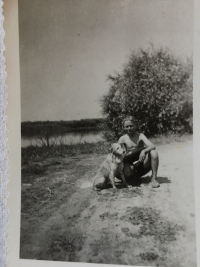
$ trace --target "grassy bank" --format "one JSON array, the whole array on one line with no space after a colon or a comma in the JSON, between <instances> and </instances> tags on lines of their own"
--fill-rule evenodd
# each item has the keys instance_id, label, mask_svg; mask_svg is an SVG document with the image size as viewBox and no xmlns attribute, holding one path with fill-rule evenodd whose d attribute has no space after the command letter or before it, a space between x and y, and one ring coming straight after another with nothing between
<instances>
[{"instance_id":1,"label":"grassy bank","mask_svg":"<svg viewBox=\"0 0 200 267\"><path fill-rule=\"evenodd\" d=\"M88 143L68 144L54 144L47 146L48 145L36 146L30 146L23 148L22 149L22 160L26 160L40 161L47 158L52 157L59 156L61 157L65 155L70 155L89 154L93 153L98 154L104 154L108 152L109 150L110 145L106 142L98 141L100 142L92 143Z\"/></svg>"},{"instance_id":2,"label":"grassy bank","mask_svg":"<svg viewBox=\"0 0 200 267\"><path fill-rule=\"evenodd\" d=\"M110 147L110 143L101 141L94 143L88 143L68 144L58 143L50 144L48 147L45 143L41 146L29 146L22 149L22 168L21 172L22 176L22 183L27 183L31 182L36 178L44 175L48 171L49 167L54 166L57 168L58 166L63 165L62 159L68 156L67 158L80 155L90 155L94 154L95 155L100 154L98 155L108 154ZM183 143L193 139L193 135L172 135L168 136L158 136L151 139L152 142L157 146L165 144L175 143L179 142Z\"/></svg>"},{"instance_id":3,"label":"grassy bank","mask_svg":"<svg viewBox=\"0 0 200 267\"><path fill-rule=\"evenodd\" d=\"M90 154L105 154L109 152L110 144L111 143L100 141L95 143L90 143L66 144L60 143L52 144L48 145L44 144L41 146L30 146L23 148L22 149L22 164L26 161L39 161L39 162L47 158L52 157L61 157L65 155L69 155ZM171 135L167 136L161 135L163 136L157 136L151 139L151 140L155 145L159 145L164 144L175 142L184 142L192 139L192 135Z\"/></svg>"}]
</instances>

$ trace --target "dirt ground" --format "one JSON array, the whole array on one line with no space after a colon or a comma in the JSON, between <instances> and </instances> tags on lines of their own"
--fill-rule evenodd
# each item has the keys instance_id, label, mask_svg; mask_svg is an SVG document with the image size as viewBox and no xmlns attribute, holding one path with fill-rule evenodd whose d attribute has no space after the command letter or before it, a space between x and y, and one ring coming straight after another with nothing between
<instances>
[{"instance_id":1,"label":"dirt ground","mask_svg":"<svg viewBox=\"0 0 200 267\"><path fill-rule=\"evenodd\" d=\"M194 188L192 139L183 143L179 142L157 146L160 159L158 178L161 186L157 189L153 189L150 184L150 174L141 179L141 184L130 189L124 188L121 182L117 182L117 192L110 188L99 192L94 192L91 188L93 177L106 155L84 155L49 159L41 163L34 163L38 168L45 167L44 174L30 176L23 180L22 189L21 238L20 258L28 259L100 263L151 266L192 267L196 265L195 215L194 210Z\"/></svg>"}]
</instances>

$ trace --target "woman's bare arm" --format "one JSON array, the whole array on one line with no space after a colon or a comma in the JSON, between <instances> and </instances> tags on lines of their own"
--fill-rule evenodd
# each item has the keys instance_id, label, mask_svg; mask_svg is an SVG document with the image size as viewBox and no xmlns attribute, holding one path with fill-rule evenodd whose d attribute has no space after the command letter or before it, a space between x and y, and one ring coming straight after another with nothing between
<instances>
[{"instance_id":1,"label":"woman's bare arm","mask_svg":"<svg viewBox=\"0 0 200 267\"><path fill-rule=\"evenodd\" d=\"M139 139L139 140L143 141L143 142L146 146L147 147L143 150L145 154L146 154L152 150L155 150L156 148L154 144L149 140L147 138L144 134L140 134Z\"/></svg>"}]
</instances>

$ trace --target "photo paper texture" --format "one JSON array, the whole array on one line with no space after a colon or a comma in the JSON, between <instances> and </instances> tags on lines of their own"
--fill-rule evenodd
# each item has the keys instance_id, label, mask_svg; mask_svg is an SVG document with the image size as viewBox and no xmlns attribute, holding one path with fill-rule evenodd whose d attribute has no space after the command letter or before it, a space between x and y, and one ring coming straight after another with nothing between
<instances>
[{"instance_id":1,"label":"photo paper texture","mask_svg":"<svg viewBox=\"0 0 200 267\"><path fill-rule=\"evenodd\" d=\"M18 0L21 117L21 208L20 231L20 259L33 261L60 262L95 263L140 266L196 266L196 240L194 194L193 145L193 1L128 1L112 0L102 1L88 0L76 1L52 0L32 1ZM118 158L111 145L123 139L127 146L126 155L134 147L144 147L145 158L142 167L146 175L135 169L133 164L122 159L125 182L113 168ZM94 191L93 183L97 176L103 179L103 186ZM135 131L126 129L131 122ZM111 175L115 176L113 184ZM105 178L104 171L109 173ZM107 160L111 154L111 162ZM137 159L141 160L140 152Z\"/></svg>"}]
</instances>

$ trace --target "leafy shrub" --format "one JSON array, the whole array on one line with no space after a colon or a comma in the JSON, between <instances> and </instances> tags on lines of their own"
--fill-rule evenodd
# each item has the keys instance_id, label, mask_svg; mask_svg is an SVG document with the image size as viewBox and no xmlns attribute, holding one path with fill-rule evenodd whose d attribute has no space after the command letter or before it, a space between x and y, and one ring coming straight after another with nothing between
<instances>
[{"instance_id":1,"label":"leafy shrub","mask_svg":"<svg viewBox=\"0 0 200 267\"><path fill-rule=\"evenodd\" d=\"M192 133L192 64L189 60L185 63L178 59L162 48L155 50L153 47L145 51L141 49L138 53L133 52L130 57L128 63L124 65L122 74L109 75L108 78L110 85L108 92L102 97L101 102L102 110L106 118L104 127L112 131L106 133L108 139L118 138L122 133L122 122L123 118L129 115L133 115L138 122L139 130L149 136L158 134L185 133Z\"/></svg>"}]
</instances>

